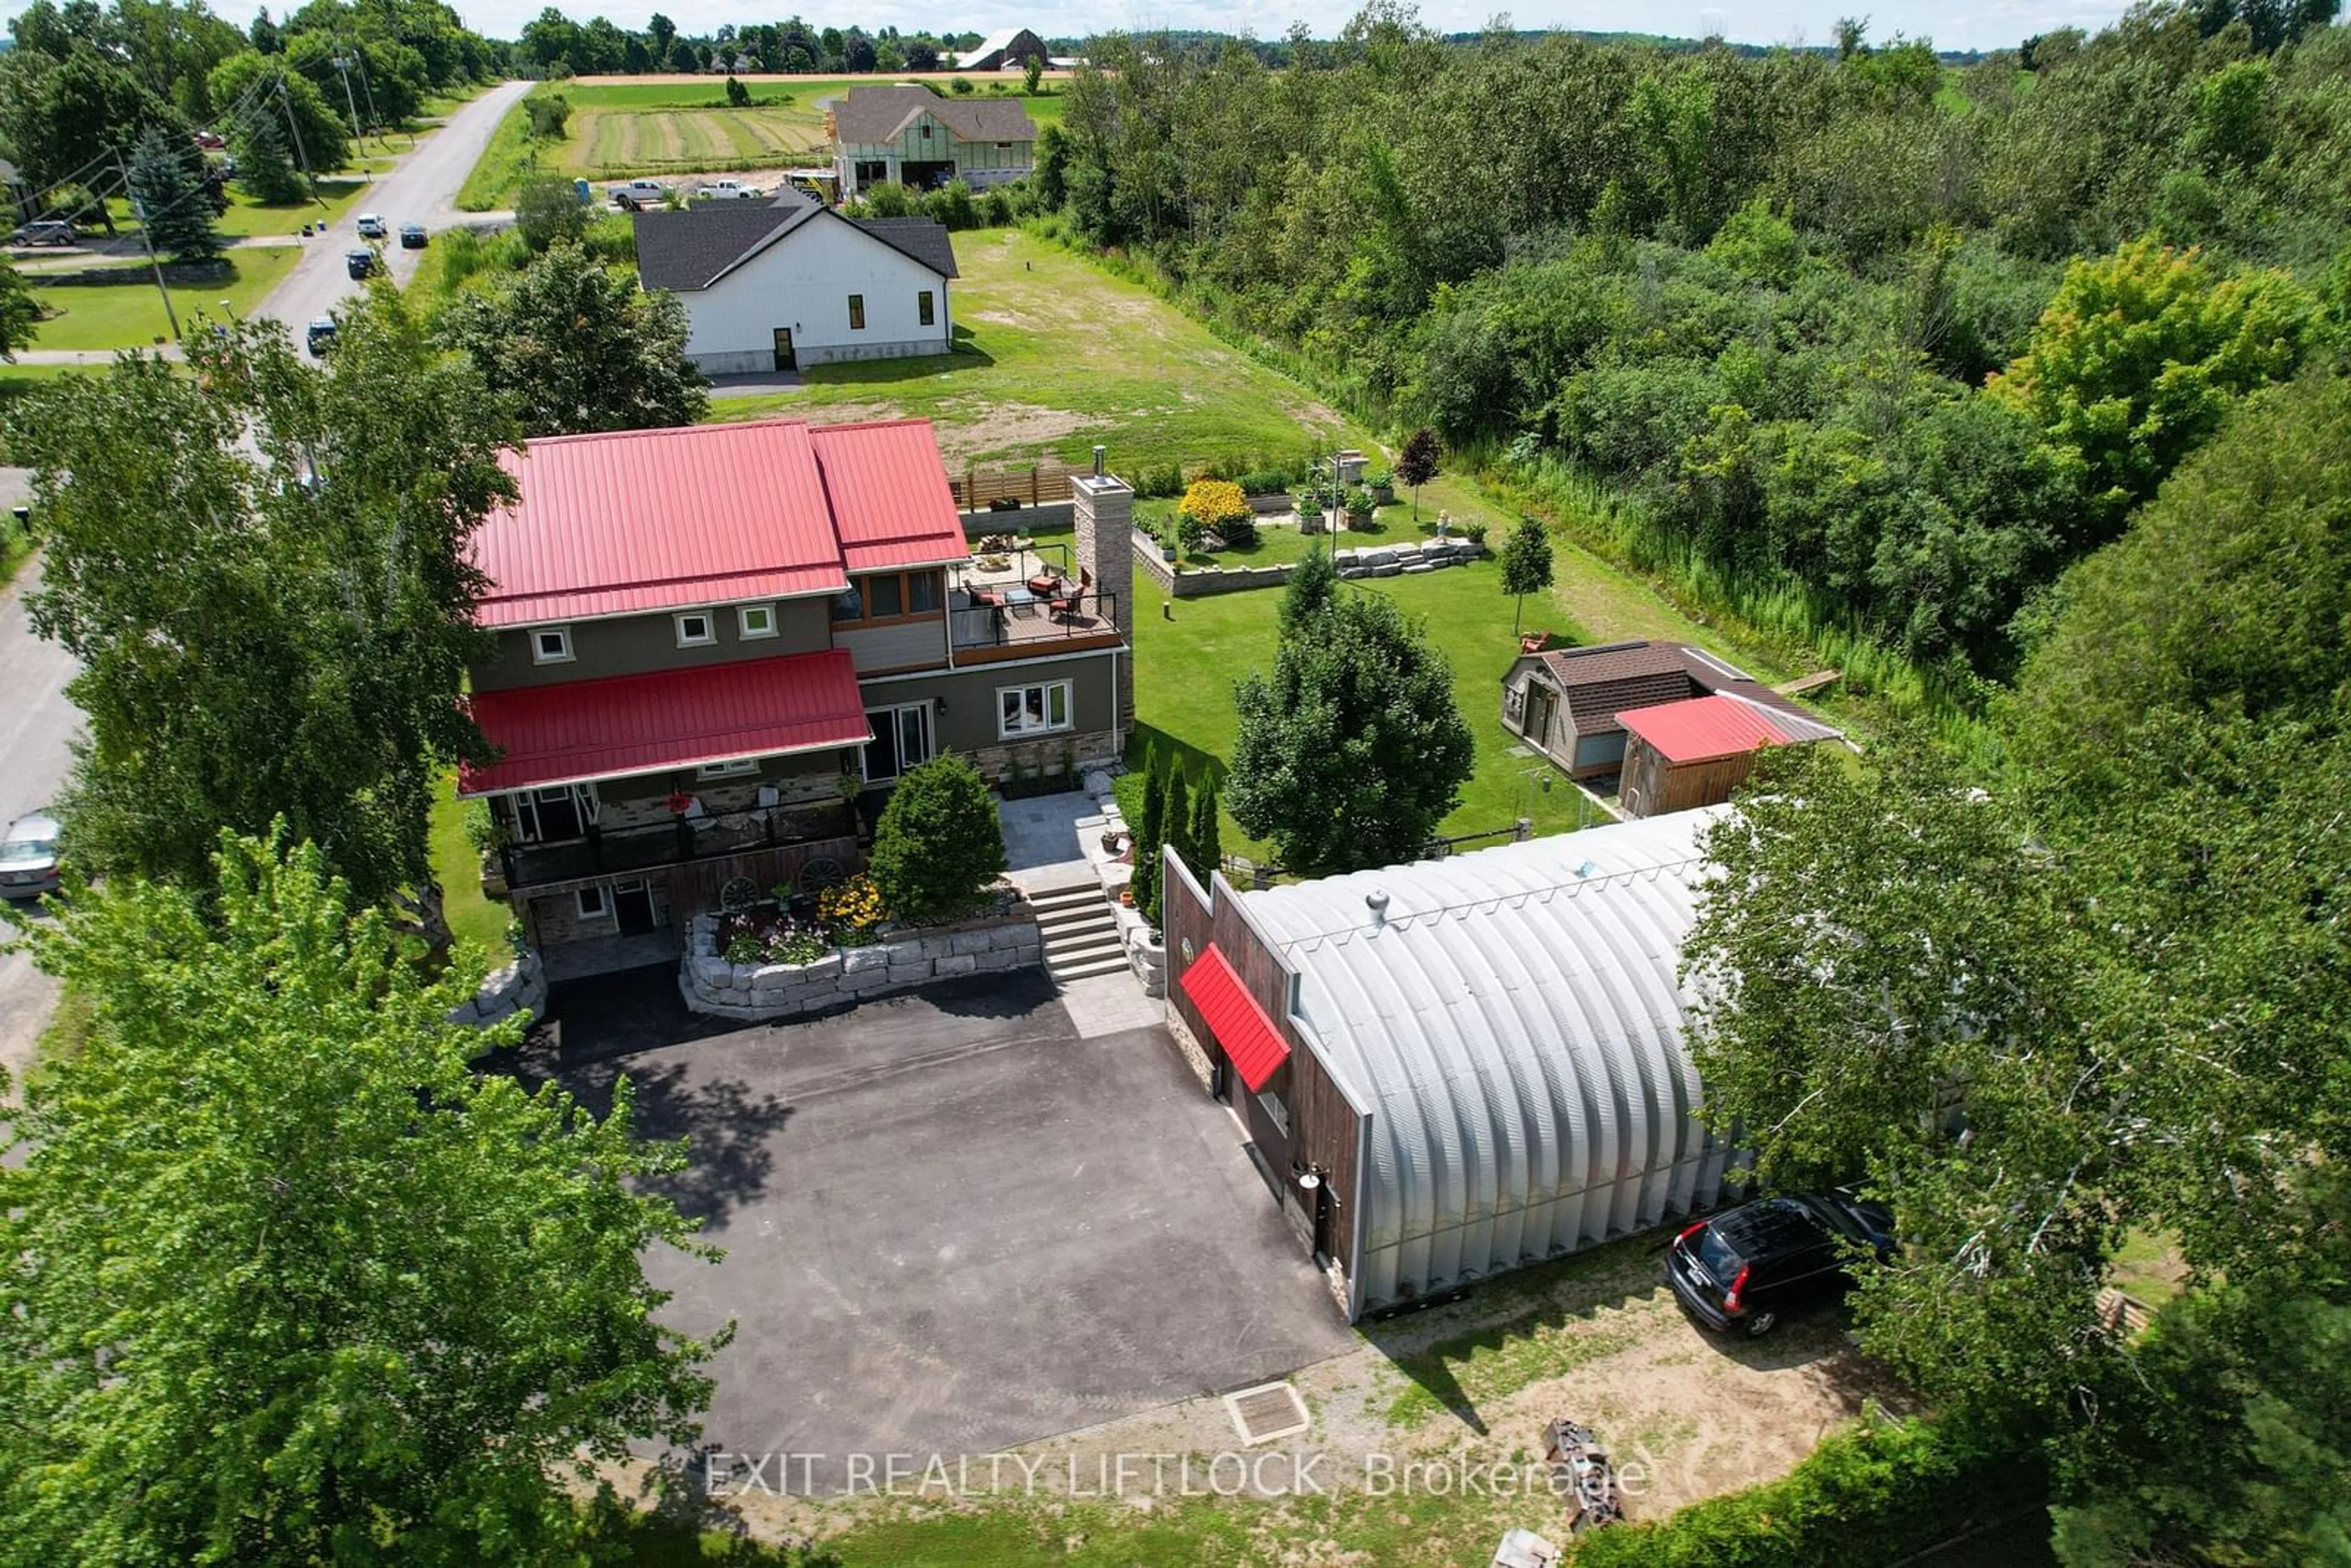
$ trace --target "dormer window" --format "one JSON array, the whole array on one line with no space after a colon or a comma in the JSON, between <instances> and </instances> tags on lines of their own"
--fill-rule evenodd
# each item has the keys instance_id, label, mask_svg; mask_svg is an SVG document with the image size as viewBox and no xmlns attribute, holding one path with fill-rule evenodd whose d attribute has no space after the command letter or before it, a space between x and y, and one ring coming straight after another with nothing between
<instances>
[{"instance_id":1,"label":"dormer window","mask_svg":"<svg viewBox=\"0 0 2351 1568\"><path fill-rule=\"evenodd\" d=\"M570 662L574 659L569 628L564 626L536 628L529 633L534 664L544 664Z\"/></svg>"},{"instance_id":2,"label":"dormer window","mask_svg":"<svg viewBox=\"0 0 2351 1568\"><path fill-rule=\"evenodd\" d=\"M715 620L709 612L688 612L676 614L674 618L677 645L683 648L712 645L716 643Z\"/></svg>"}]
</instances>

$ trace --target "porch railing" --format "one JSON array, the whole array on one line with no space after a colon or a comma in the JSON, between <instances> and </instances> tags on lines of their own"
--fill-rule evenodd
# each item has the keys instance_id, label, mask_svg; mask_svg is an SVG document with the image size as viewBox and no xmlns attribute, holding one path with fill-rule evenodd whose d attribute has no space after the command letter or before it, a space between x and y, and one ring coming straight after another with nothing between
<instances>
[{"instance_id":1,"label":"porch railing","mask_svg":"<svg viewBox=\"0 0 2351 1568\"><path fill-rule=\"evenodd\" d=\"M855 814L843 803L811 806L778 806L607 829L590 826L581 838L556 842L511 844L500 851L508 885L515 889L608 874L633 872L853 834Z\"/></svg>"},{"instance_id":2,"label":"porch railing","mask_svg":"<svg viewBox=\"0 0 2351 1568\"><path fill-rule=\"evenodd\" d=\"M962 590L953 594L949 616L954 646L958 650L1071 641L1117 634L1117 595L1071 591L1060 594L1031 595L1023 585L1016 585L1018 591L1000 603L980 602Z\"/></svg>"}]
</instances>

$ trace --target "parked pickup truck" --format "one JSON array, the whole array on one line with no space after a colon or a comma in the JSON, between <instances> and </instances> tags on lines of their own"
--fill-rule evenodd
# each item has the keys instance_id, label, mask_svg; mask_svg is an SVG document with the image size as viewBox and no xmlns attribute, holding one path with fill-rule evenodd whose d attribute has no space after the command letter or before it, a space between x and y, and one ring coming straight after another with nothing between
<instances>
[{"instance_id":1,"label":"parked pickup truck","mask_svg":"<svg viewBox=\"0 0 2351 1568\"><path fill-rule=\"evenodd\" d=\"M695 200L728 200L757 199L767 193L759 188L746 185L736 180L722 179L704 183L695 193Z\"/></svg>"},{"instance_id":2,"label":"parked pickup truck","mask_svg":"<svg viewBox=\"0 0 2351 1568\"><path fill-rule=\"evenodd\" d=\"M661 205L669 191L657 182L640 179L607 187L606 194L616 204L627 211Z\"/></svg>"}]
</instances>

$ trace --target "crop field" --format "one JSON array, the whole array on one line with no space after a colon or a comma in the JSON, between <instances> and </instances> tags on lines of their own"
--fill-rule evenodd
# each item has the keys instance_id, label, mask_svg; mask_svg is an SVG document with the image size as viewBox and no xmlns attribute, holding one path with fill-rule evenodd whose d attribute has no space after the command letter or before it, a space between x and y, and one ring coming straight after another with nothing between
<instances>
[{"instance_id":1,"label":"crop field","mask_svg":"<svg viewBox=\"0 0 2351 1568\"><path fill-rule=\"evenodd\" d=\"M825 110L831 100L852 89L906 78L752 76L741 78L754 102L736 108L726 103L725 78L674 77L575 81L538 89L538 93L560 92L573 107L560 146L537 146L540 165L564 176L605 180L640 175L777 169L823 161ZM500 193L478 188L490 180L504 182L507 195L520 171L522 109L515 108L497 141L509 144L496 168L468 182L469 207L496 205ZM1017 80L975 76L975 99L1011 96L1040 127L1059 121L1062 99L1050 91L1035 99L1019 98Z\"/></svg>"}]
</instances>

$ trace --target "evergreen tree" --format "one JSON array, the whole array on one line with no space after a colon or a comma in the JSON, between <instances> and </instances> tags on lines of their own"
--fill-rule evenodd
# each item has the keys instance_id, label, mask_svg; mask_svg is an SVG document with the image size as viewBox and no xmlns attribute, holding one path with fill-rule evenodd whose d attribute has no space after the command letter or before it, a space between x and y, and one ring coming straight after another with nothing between
<instances>
[{"instance_id":1,"label":"evergreen tree","mask_svg":"<svg viewBox=\"0 0 2351 1568\"><path fill-rule=\"evenodd\" d=\"M241 123L235 145L238 183L255 199L267 204L288 204L306 200L306 186L293 161L280 118L275 115L253 115Z\"/></svg>"},{"instance_id":2,"label":"evergreen tree","mask_svg":"<svg viewBox=\"0 0 2351 1568\"><path fill-rule=\"evenodd\" d=\"M1221 865L1220 821L1218 790L1213 771L1204 772L1197 792L1192 798L1192 821L1186 836L1186 860L1204 889Z\"/></svg>"},{"instance_id":3,"label":"evergreen tree","mask_svg":"<svg viewBox=\"0 0 2351 1568\"><path fill-rule=\"evenodd\" d=\"M219 255L224 247L215 227L214 204L199 172L189 165L197 156L191 148L174 144L160 126L150 126L141 136L129 170L130 190L153 249L181 261L204 260Z\"/></svg>"},{"instance_id":4,"label":"evergreen tree","mask_svg":"<svg viewBox=\"0 0 2351 1568\"><path fill-rule=\"evenodd\" d=\"M12 359L15 351L33 345L41 309L31 290L13 267L0 259L0 359Z\"/></svg>"},{"instance_id":5,"label":"evergreen tree","mask_svg":"<svg viewBox=\"0 0 2351 1568\"><path fill-rule=\"evenodd\" d=\"M1171 763L1167 786L1162 806L1165 847L1172 849L1179 861L1188 866L1193 860L1189 844L1190 808L1187 778L1179 761ZM1146 916L1155 927L1159 924L1165 892L1164 865L1159 868L1155 886L1155 899Z\"/></svg>"},{"instance_id":6,"label":"evergreen tree","mask_svg":"<svg viewBox=\"0 0 2351 1568\"><path fill-rule=\"evenodd\" d=\"M950 752L905 772L876 822L870 873L891 915L916 918L961 915L976 905L1006 865L1000 824L984 780L969 760Z\"/></svg>"},{"instance_id":7,"label":"evergreen tree","mask_svg":"<svg viewBox=\"0 0 2351 1568\"><path fill-rule=\"evenodd\" d=\"M1134 836L1132 888L1134 905L1150 920L1158 904L1159 849L1164 838L1165 793L1160 757L1155 743L1146 751L1143 804Z\"/></svg>"},{"instance_id":8,"label":"evergreen tree","mask_svg":"<svg viewBox=\"0 0 2351 1568\"><path fill-rule=\"evenodd\" d=\"M1284 643L1337 597L1340 580L1328 552L1318 544L1293 569L1278 610L1279 636Z\"/></svg>"}]
</instances>

